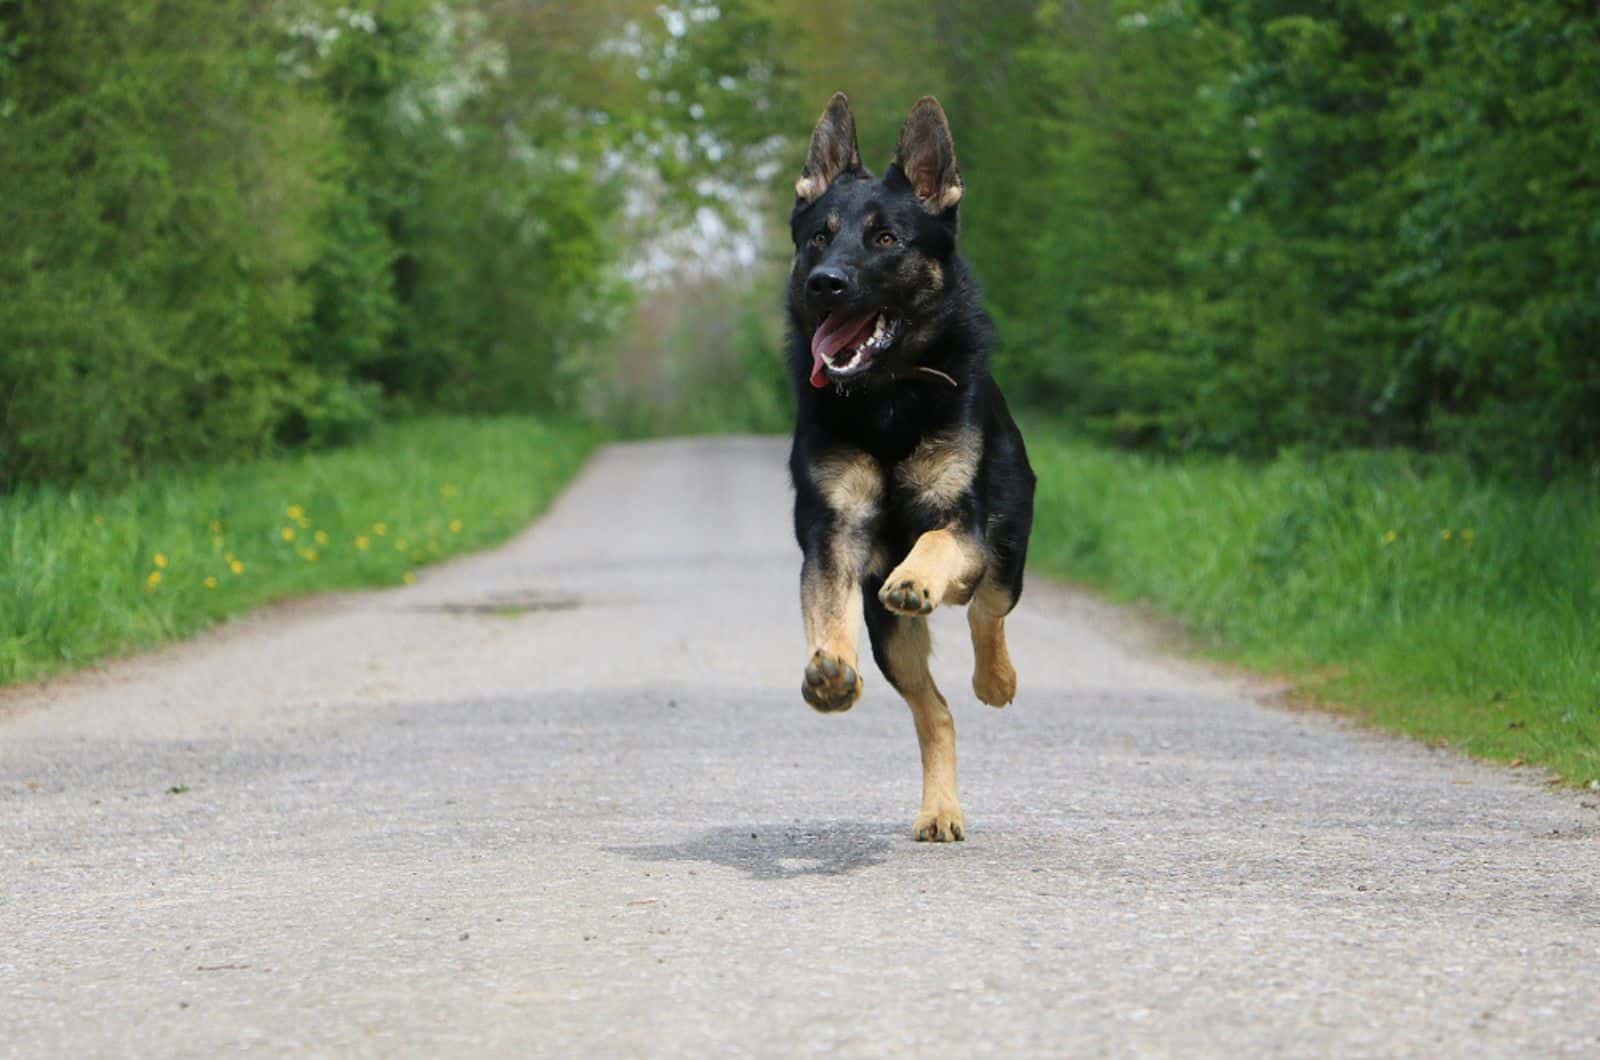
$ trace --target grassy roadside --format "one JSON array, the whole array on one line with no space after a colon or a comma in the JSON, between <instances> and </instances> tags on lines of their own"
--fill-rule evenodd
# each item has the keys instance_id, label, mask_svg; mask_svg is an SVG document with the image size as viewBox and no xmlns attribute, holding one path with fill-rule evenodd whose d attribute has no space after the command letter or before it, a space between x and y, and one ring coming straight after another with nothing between
<instances>
[{"instance_id":1,"label":"grassy roadside","mask_svg":"<svg viewBox=\"0 0 1600 1060\"><path fill-rule=\"evenodd\" d=\"M364 443L345 449L223 467L161 472L117 493L40 488L0 498L0 684L31 679L182 636L271 600L314 591L404 583L416 567L503 540L542 511L599 440L591 428L519 418L487 419L438 418L384 426Z\"/></svg>"},{"instance_id":2,"label":"grassy roadside","mask_svg":"<svg viewBox=\"0 0 1600 1060\"><path fill-rule=\"evenodd\" d=\"M1041 485L1032 555L1040 569L1095 586L1120 599L1146 601L1183 622L1216 657L1295 676L1301 690L1320 701L1342 705L1384 727L1491 759L1543 765L1576 783L1600 780L1600 493L1581 480L1525 491L1478 480L1453 464L1397 453L1346 454L1314 460L1288 457L1264 468L1221 459L1168 463L1105 450L1036 425L1028 440Z\"/></svg>"}]
</instances>

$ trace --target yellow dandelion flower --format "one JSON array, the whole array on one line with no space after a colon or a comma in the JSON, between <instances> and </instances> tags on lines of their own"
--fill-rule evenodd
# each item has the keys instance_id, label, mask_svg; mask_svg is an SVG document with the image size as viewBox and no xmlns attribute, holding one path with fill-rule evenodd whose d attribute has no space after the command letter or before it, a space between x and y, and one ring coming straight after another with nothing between
<instances>
[{"instance_id":1,"label":"yellow dandelion flower","mask_svg":"<svg viewBox=\"0 0 1600 1060\"><path fill-rule=\"evenodd\" d=\"M218 580L215 576L209 576L204 579L205 588L209 590L213 590L217 588Z\"/></svg>"},{"instance_id":2,"label":"yellow dandelion flower","mask_svg":"<svg viewBox=\"0 0 1600 1060\"><path fill-rule=\"evenodd\" d=\"M369 548L370 540L366 535L362 535L355 538L355 547L359 550L363 551Z\"/></svg>"},{"instance_id":3,"label":"yellow dandelion flower","mask_svg":"<svg viewBox=\"0 0 1600 1060\"><path fill-rule=\"evenodd\" d=\"M1392 544L1397 538L1396 530L1390 529L1383 534L1381 540L1384 545Z\"/></svg>"},{"instance_id":4,"label":"yellow dandelion flower","mask_svg":"<svg viewBox=\"0 0 1600 1060\"><path fill-rule=\"evenodd\" d=\"M153 563L155 567L163 569L168 565L168 559L163 553L156 553L153 557Z\"/></svg>"},{"instance_id":5,"label":"yellow dandelion flower","mask_svg":"<svg viewBox=\"0 0 1600 1060\"><path fill-rule=\"evenodd\" d=\"M411 585L416 583L416 576L414 572L407 571L403 576L403 580L406 585Z\"/></svg>"},{"instance_id":6,"label":"yellow dandelion flower","mask_svg":"<svg viewBox=\"0 0 1600 1060\"><path fill-rule=\"evenodd\" d=\"M237 560L231 560L229 564L231 572L235 575L242 575L245 570L245 565L241 562Z\"/></svg>"},{"instance_id":7,"label":"yellow dandelion flower","mask_svg":"<svg viewBox=\"0 0 1600 1060\"><path fill-rule=\"evenodd\" d=\"M147 578L147 586L152 589L160 585L162 579L162 575L160 571L151 571Z\"/></svg>"},{"instance_id":8,"label":"yellow dandelion flower","mask_svg":"<svg viewBox=\"0 0 1600 1060\"><path fill-rule=\"evenodd\" d=\"M308 562L317 562L319 554L315 548L308 548L301 550L300 555Z\"/></svg>"},{"instance_id":9,"label":"yellow dandelion flower","mask_svg":"<svg viewBox=\"0 0 1600 1060\"><path fill-rule=\"evenodd\" d=\"M326 545L329 540L328 534L322 530L317 530L314 535L315 542L319 545Z\"/></svg>"},{"instance_id":10,"label":"yellow dandelion flower","mask_svg":"<svg viewBox=\"0 0 1600 1060\"><path fill-rule=\"evenodd\" d=\"M461 519L454 519L449 524L449 529L451 533L461 533L463 526Z\"/></svg>"},{"instance_id":11,"label":"yellow dandelion flower","mask_svg":"<svg viewBox=\"0 0 1600 1060\"><path fill-rule=\"evenodd\" d=\"M281 531L282 540L286 542L291 542L295 540L296 532L292 527L284 527Z\"/></svg>"},{"instance_id":12,"label":"yellow dandelion flower","mask_svg":"<svg viewBox=\"0 0 1600 1060\"><path fill-rule=\"evenodd\" d=\"M217 520L212 520L209 525L213 534L221 534L223 527L221 521Z\"/></svg>"},{"instance_id":13,"label":"yellow dandelion flower","mask_svg":"<svg viewBox=\"0 0 1600 1060\"><path fill-rule=\"evenodd\" d=\"M1444 529L1440 531L1440 537L1442 541L1449 541L1453 535L1449 529Z\"/></svg>"},{"instance_id":14,"label":"yellow dandelion flower","mask_svg":"<svg viewBox=\"0 0 1600 1060\"><path fill-rule=\"evenodd\" d=\"M292 520L298 520L304 517L305 512L302 506L298 505L292 505L287 508L287 516Z\"/></svg>"},{"instance_id":15,"label":"yellow dandelion flower","mask_svg":"<svg viewBox=\"0 0 1600 1060\"><path fill-rule=\"evenodd\" d=\"M372 525L372 531L375 535L382 536L386 535L388 531L387 524L383 522L378 522Z\"/></svg>"},{"instance_id":16,"label":"yellow dandelion flower","mask_svg":"<svg viewBox=\"0 0 1600 1060\"><path fill-rule=\"evenodd\" d=\"M301 529L308 529L312 525L310 518L301 518L295 521Z\"/></svg>"}]
</instances>

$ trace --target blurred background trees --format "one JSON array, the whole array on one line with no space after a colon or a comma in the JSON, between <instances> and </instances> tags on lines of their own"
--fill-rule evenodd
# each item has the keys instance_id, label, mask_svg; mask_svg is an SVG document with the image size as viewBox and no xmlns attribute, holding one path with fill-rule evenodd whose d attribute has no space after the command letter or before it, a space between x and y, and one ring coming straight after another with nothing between
<instances>
[{"instance_id":1,"label":"blurred background trees","mask_svg":"<svg viewBox=\"0 0 1600 1060\"><path fill-rule=\"evenodd\" d=\"M423 409L588 411L641 430L781 428L788 407L777 360L786 214L804 139L829 91L851 92L870 166L882 168L910 101L931 91L950 111L965 180L964 240L1002 330L1001 379L1020 401L1115 444L1172 452L1400 446L1460 453L1478 464L1529 477L1600 465L1600 14L1592 3L1521 0L1001 0L532 3L525 0L218 0L214 3L0 0L0 481L123 477L150 463L229 459L280 446L336 444L381 417Z\"/></svg>"},{"instance_id":2,"label":"blurred background trees","mask_svg":"<svg viewBox=\"0 0 1600 1060\"><path fill-rule=\"evenodd\" d=\"M731 5L664 8L621 0L575 5L486 0L341 3L334 0L150 0L4 0L0 19L0 484L39 479L120 479L151 463L234 459L284 445L338 443L384 416L425 408L486 411L572 409L629 309L629 247L693 215L710 192L700 186L727 166L747 180L746 154L774 136L759 116L775 90L765 23Z\"/></svg>"}]
</instances>

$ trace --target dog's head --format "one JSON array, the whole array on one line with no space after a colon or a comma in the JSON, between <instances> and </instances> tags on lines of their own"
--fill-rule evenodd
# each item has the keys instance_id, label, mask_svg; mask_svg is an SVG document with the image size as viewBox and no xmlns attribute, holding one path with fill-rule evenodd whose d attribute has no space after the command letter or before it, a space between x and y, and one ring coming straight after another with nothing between
<instances>
[{"instance_id":1,"label":"dog's head","mask_svg":"<svg viewBox=\"0 0 1600 1060\"><path fill-rule=\"evenodd\" d=\"M819 119L797 189L790 225L796 249L790 280L790 309L801 338L809 337L812 360L810 379L812 387L864 385L892 380L916 369L924 352L946 325L953 306L949 288L957 272L955 260L959 203L963 190L948 122L938 101L928 96L916 102L903 126L893 160L880 181L862 165L853 117L845 94L836 93Z\"/></svg>"}]
</instances>

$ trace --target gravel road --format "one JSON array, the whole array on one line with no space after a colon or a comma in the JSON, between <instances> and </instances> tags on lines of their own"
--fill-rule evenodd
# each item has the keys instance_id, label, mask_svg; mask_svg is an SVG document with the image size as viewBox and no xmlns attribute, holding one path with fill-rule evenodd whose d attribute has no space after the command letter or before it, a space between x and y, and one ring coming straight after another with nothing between
<instances>
[{"instance_id":1,"label":"gravel road","mask_svg":"<svg viewBox=\"0 0 1600 1060\"><path fill-rule=\"evenodd\" d=\"M996 711L973 700L962 616L935 615L936 674L957 715L968 842L943 846L911 841L921 779L909 712L870 666L865 700L846 715L815 715L798 695L805 658L781 443L734 438L614 446L600 453L544 521L506 547L430 571L412 588L319 599L266 611L187 645L0 698L0 1054L31 1056L276 1054L513 1056L1600 1055L1600 793L1550 789L1529 771L1491 768L1314 715L1263 705L1229 678L1169 658L1114 610L1035 578L1008 628L1022 686L1013 706Z\"/></svg>"}]
</instances>

